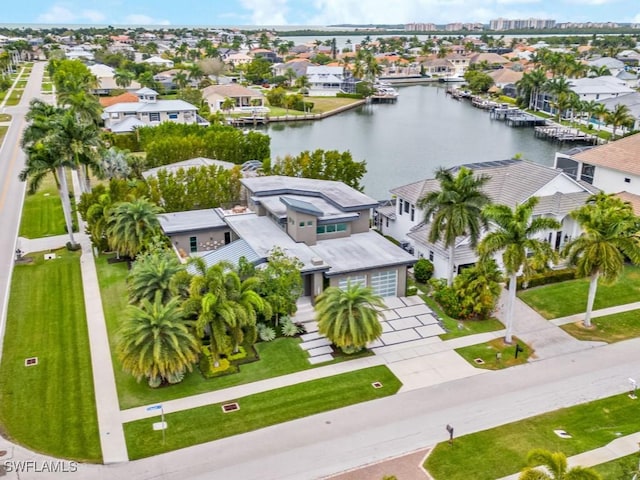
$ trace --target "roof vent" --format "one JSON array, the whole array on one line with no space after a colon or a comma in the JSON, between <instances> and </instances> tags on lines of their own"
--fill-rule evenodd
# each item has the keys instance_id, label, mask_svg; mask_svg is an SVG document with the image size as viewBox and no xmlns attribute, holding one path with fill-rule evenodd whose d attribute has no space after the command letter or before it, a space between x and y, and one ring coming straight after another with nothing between
<instances>
[{"instance_id":1,"label":"roof vent","mask_svg":"<svg viewBox=\"0 0 640 480\"><path fill-rule=\"evenodd\" d=\"M321 258L317 257L312 257L310 260L311 264L315 266L318 266L323 264L323 260Z\"/></svg>"}]
</instances>

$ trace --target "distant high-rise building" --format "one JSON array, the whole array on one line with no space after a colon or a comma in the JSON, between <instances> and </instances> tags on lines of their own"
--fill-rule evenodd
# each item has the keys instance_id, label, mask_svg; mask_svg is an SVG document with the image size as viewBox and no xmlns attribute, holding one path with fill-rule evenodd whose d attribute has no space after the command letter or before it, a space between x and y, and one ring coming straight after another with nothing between
<instances>
[{"instance_id":1,"label":"distant high-rise building","mask_svg":"<svg viewBox=\"0 0 640 480\"><path fill-rule=\"evenodd\" d=\"M556 23L555 20L547 19L537 19L533 18L525 19L510 19L498 18L490 21L490 29L499 31L502 30L511 30L534 29L541 29L554 28Z\"/></svg>"},{"instance_id":2,"label":"distant high-rise building","mask_svg":"<svg viewBox=\"0 0 640 480\"><path fill-rule=\"evenodd\" d=\"M405 25L405 30L408 31L418 31L422 32L429 31L437 31L438 29L436 25L432 23L410 23Z\"/></svg>"}]
</instances>

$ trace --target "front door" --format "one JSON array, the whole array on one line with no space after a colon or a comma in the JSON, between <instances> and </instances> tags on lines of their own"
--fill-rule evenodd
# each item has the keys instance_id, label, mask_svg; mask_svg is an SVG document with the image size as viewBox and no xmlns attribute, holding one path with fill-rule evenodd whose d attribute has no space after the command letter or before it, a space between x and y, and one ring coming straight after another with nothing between
<instances>
[{"instance_id":1,"label":"front door","mask_svg":"<svg viewBox=\"0 0 640 480\"><path fill-rule=\"evenodd\" d=\"M556 238L555 247L556 250L559 250L561 244L562 236L562 231L558 231L556 234Z\"/></svg>"}]
</instances>

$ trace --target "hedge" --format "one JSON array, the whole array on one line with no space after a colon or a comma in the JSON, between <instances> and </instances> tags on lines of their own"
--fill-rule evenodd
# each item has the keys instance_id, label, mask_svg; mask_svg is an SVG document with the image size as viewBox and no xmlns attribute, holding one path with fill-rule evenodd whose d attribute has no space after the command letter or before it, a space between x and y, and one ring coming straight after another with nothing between
<instances>
[{"instance_id":1,"label":"hedge","mask_svg":"<svg viewBox=\"0 0 640 480\"><path fill-rule=\"evenodd\" d=\"M576 270L573 268L564 268L566 269L551 270L538 274L532 276L526 279L520 276L517 280L517 289L519 290L529 288L571 280L576 278Z\"/></svg>"}]
</instances>

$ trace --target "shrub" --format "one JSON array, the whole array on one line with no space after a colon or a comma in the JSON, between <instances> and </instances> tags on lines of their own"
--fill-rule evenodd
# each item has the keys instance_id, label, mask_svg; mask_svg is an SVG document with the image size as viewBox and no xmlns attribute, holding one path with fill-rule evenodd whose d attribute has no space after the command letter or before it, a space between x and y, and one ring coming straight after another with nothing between
<instances>
[{"instance_id":1,"label":"shrub","mask_svg":"<svg viewBox=\"0 0 640 480\"><path fill-rule=\"evenodd\" d=\"M412 296L417 294L418 292L418 290L416 286L414 285L410 285L412 286L408 286L406 290L406 295L408 296Z\"/></svg>"},{"instance_id":2,"label":"shrub","mask_svg":"<svg viewBox=\"0 0 640 480\"><path fill-rule=\"evenodd\" d=\"M284 336L291 337L295 336L300 333L299 328L288 316L284 316L281 320L281 331Z\"/></svg>"},{"instance_id":3,"label":"shrub","mask_svg":"<svg viewBox=\"0 0 640 480\"><path fill-rule=\"evenodd\" d=\"M445 286L439 289L435 290L433 297L447 315L453 318L460 318L462 314L462 308L460 300L455 290L451 287Z\"/></svg>"},{"instance_id":4,"label":"shrub","mask_svg":"<svg viewBox=\"0 0 640 480\"><path fill-rule=\"evenodd\" d=\"M247 353L244 347L240 346L238 348L238 352L229 354L227 357L230 361L233 361L242 359L246 357Z\"/></svg>"},{"instance_id":5,"label":"shrub","mask_svg":"<svg viewBox=\"0 0 640 480\"><path fill-rule=\"evenodd\" d=\"M81 245L79 243L71 244L71 242L67 242L66 245L67 250L70 251L77 251L81 249Z\"/></svg>"},{"instance_id":6,"label":"shrub","mask_svg":"<svg viewBox=\"0 0 640 480\"><path fill-rule=\"evenodd\" d=\"M571 280L576 278L576 272L574 268L564 268L566 269L552 270L533 275L527 278L519 277L517 280L517 290L529 288Z\"/></svg>"},{"instance_id":7,"label":"shrub","mask_svg":"<svg viewBox=\"0 0 640 480\"><path fill-rule=\"evenodd\" d=\"M432 262L425 258L420 258L413 267L414 271L414 276L415 280L421 283L427 283L432 276L433 275L434 267Z\"/></svg>"},{"instance_id":8,"label":"shrub","mask_svg":"<svg viewBox=\"0 0 640 480\"><path fill-rule=\"evenodd\" d=\"M264 324L260 323L257 327L258 327L258 335L261 340L267 342L271 341L275 339L277 335L275 329Z\"/></svg>"}]
</instances>

